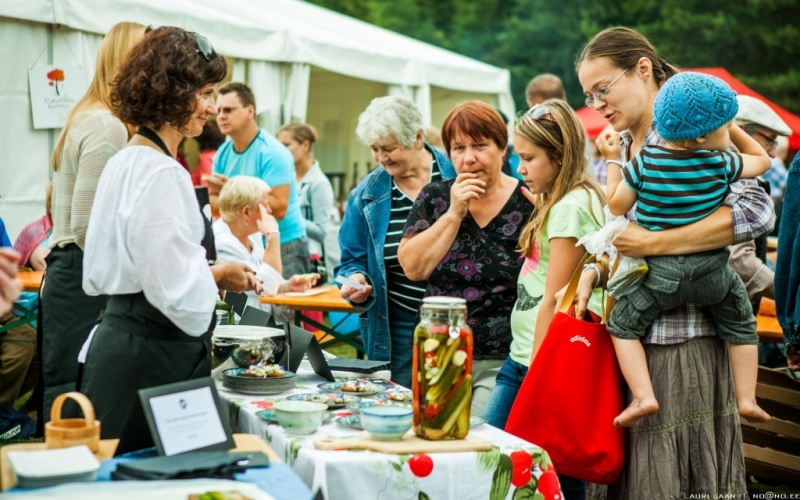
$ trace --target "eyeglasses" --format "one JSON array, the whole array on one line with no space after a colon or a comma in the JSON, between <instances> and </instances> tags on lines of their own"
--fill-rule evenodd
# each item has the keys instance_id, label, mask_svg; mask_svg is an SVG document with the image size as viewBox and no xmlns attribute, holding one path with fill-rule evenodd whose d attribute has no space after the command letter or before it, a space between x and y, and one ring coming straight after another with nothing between
<instances>
[{"instance_id":1,"label":"eyeglasses","mask_svg":"<svg viewBox=\"0 0 800 500\"><path fill-rule=\"evenodd\" d=\"M593 93L585 99L585 105L588 107L594 107L595 100L605 101L611 86L628 71L632 68L627 68L622 72L608 84L604 86L599 88Z\"/></svg>"},{"instance_id":2,"label":"eyeglasses","mask_svg":"<svg viewBox=\"0 0 800 500\"><path fill-rule=\"evenodd\" d=\"M201 35L196 35L196 43L197 51L202 54L205 59L209 62L213 60L217 55L212 46L209 40L205 37Z\"/></svg>"},{"instance_id":3,"label":"eyeglasses","mask_svg":"<svg viewBox=\"0 0 800 500\"><path fill-rule=\"evenodd\" d=\"M535 121L539 121L546 116L550 115L550 111L548 107L542 104L536 104L528 110L527 114Z\"/></svg>"},{"instance_id":4,"label":"eyeglasses","mask_svg":"<svg viewBox=\"0 0 800 500\"><path fill-rule=\"evenodd\" d=\"M765 150L769 151L777 147L778 143L777 136L771 137L760 130L756 132L756 135L760 135L765 141Z\"/></svg>"},{"instance_id":5,"label":"eyeglasses","mask_svg":"<svg viewBox=\"0 0 800 500\"><path fill-rule=\"evenodd\" d=\"M242 108L240 107L221 107L223 108L218 108L218 114L221 115L229 114L236 110Z\"/></svg>"}]
</instances>

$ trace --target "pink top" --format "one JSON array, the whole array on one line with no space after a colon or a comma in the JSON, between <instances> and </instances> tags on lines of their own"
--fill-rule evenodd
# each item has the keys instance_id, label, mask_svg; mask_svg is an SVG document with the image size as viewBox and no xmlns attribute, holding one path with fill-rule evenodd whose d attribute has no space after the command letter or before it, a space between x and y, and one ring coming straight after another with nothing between
<instances>
[{"instance_id":1,"label":"pink top","mask_svg":"<svg viewBox=\"0 0 800 500\"><path fill-rule=\"evenodd\" d=\"M21 256L19 266L26 266L34 249L46 239L51 228L51 222L49 217L46 215L27 225L18 236L14 244L15 249Z\"/></svg>"},{"instance_id":2,"label":"pink top","mask_svg":"<svg viewBox=\"0 0 800 500\"><path fill-rule=\"evenodd\" d=\"M212 165L216 150L207 150L200 153L198 164L195 170L193 171L191 176L193 185L196 186L207 187L207 183L202 178L203 175L210 175L212 172Z\"/></svg>"}]
</instances>

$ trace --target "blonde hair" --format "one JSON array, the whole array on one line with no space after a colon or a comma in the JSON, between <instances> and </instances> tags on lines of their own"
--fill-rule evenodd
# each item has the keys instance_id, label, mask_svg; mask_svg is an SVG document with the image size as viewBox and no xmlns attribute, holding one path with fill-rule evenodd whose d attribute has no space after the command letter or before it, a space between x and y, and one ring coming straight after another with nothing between
<instances>
[{"instance_id":1,"label":"blonde hair","mask_svg":"<svg viewBox=\"0 0 800 500\"><path fill-rule=\"evenodd\" d=\"M119 68L126 58L131 48L141 40L145 32L145 26L134 22L121 22L114 25L103 39L98 52L94 76L85 95L72 107L67 116L66 121L54 150L51 160L53 170L58 171L65 142L71 124L76 114L96 104L100 104L107 109L111 109L111 86Z\"/></svg>"},{"instance_id":2,"label":"blonde hair","mask_svg":"<svg viewBox=\"0 0 800 500\"><path fill-rule=\"evenodd\" d=\"M534 215L521 232L518 250L523 256L530 257L534 244L540 237L542 228L545 224L551 208L570 192L576 189L592 190L596 192L603 204L605 204L605 195L601 187L588 173L588 160L585 153L585 133L580 121L570 106L562 100L550 99L541 104L549 110L548 114L535 121L529 113L522 115L515 128L515 134L544 150L549 160L554 161L558 164L555 175L550 185L548 192L540 194ZM602 214L593 214L596 221L602 221ZM588 209L592 211L591 202Z\"/></svg>"},{"instance_id":3,"label":"blonde hair","mask_svg":"<svg viewBox=\"0 0 800 500\"><path fill-rule=\"evenodd\" d=\"M225 222L230 222L238 218L242 208L246 206L256 209L263 195L270 192L270 187L262 180L258 178L250 176L237 176L228 180L220 191L218 200L219 204L220 215Z\"/></svg>"},{"instance_id":4,"label":"blonde hair","mask_svg":"<svg viewBox=\"0 0 800 500\"><path fill-rule=\"evenodd\" d=\"M302 145L304 142L309 141L309 153L313 146L313 145L318 139L318 135L316 130L311 124L293 122L282 126L278 131L278 135L282 132L287 132L292 136L293 140Z\"/></svg>"}]
</instances>

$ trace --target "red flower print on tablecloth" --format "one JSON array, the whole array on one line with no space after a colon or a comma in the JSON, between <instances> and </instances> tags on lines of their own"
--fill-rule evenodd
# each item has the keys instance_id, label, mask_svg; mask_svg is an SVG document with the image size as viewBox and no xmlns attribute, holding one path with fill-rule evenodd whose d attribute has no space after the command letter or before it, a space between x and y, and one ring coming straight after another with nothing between
<instances>
[{"instance_id":1,"label":"red flower print on tablecloth","mask_svg":"<svg viewBox=\"0 0 800 500\"><path fill-rule=\"evenodd\" d=\"M257 407L264 410L269 410L273 408L274 402L272 401L267 401L264 400L260 401L253 401L252 404Z\"/></svg>"}]
</instances>

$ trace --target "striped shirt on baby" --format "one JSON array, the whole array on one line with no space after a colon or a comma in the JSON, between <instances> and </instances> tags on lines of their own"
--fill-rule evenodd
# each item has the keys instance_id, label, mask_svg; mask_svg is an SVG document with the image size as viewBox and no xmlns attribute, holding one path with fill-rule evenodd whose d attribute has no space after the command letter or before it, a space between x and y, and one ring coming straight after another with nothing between
<instances>
[{"instance_id":1,"label":"striped shirt on baby","mask_svg":"<svg viewBox=\"0 0 800 500\"><path fill-rule=\"evenodd\" d=\"M689 224L700 220L714 212L722 205L729 185L738 180L742 172L742 157L734 151L687 150L679 151L659 146L645 146L621 171L626 184L638 195L634 213L638 224L650 230L661 230Z\"/></svg>"}]
</instances>

